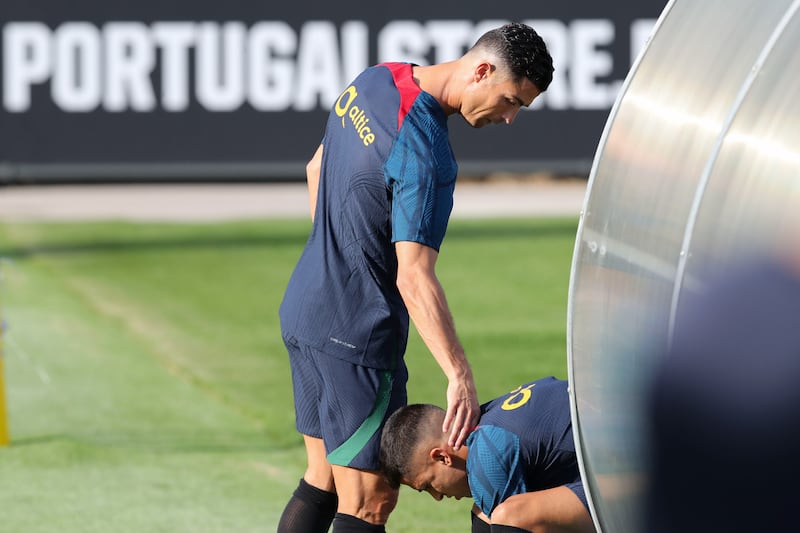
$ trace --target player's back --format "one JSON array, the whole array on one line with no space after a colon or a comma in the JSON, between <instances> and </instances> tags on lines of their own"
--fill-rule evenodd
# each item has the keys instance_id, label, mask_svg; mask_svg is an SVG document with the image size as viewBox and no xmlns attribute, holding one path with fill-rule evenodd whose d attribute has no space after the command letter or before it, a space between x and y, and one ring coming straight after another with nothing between
<instances>
[{"instance_id":1,"label":"player's back","mask_svg":"<svg viewBox=\"0 0 800 533\"><path fill-rule=\"evenodd\" d=\"M483 405L479 426L497 426L515 435L519 438L520 461L526 464L526 480L529 490L562 484L573 479L577 470L577 464L571 423L567 381L549 377L524 384L511 392Z\"/></svg>"}]
</instances>

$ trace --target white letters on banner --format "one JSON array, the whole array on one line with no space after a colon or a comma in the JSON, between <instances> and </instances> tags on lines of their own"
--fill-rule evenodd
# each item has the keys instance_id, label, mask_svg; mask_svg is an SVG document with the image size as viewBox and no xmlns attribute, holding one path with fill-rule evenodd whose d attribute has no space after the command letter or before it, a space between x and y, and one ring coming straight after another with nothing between
<instances>
[{"instance_id":1,"label":"white letters on banner","mask_svg":"<svg viewBox=\"0 0 800 533\"><path fill-rule=\"evenodd\" d=\"M2 106L8 112L23 113L43 103L37 86L48 86L53 105L64 112L77 113L97 111L146 113L160 110L176 113L186 111L193 102L211 112L231 112L248 104L258 111L309 111L329 108L350 80L368 64L370 40L369 26L363 21L348 21L338 26L331 21L309 21L296 30L283 21L262 21L249 26L237 21L219 22L159 21L148 24L134 21L112 21L99 26L83 21L69 21L52 28L40 22L7 22L2 29ZM608 49L618 38L629 41L631 57L621 59L632 64L652 30L656 20L635 20L629 28L618 28L608 19L585 19L566 22L558 20L527 20L546 41L556 63L553 83L533 107L560 110L608 109L613 104L622 81L610 79L618 59ZM394 20L381 27L376 36L378 61L442 62L457 58L484 32L507 21L432 20L428 21Z\"/></svg>"}]
</instances>

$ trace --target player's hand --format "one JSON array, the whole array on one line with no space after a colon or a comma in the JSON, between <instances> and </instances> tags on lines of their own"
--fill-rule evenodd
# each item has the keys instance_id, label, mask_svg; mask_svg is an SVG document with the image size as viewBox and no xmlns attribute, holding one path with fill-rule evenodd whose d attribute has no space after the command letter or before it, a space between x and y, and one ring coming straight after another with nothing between
<instances>
[{"instance_id":1,"label":"player's hand","mask_svg":"<svg viewBox=\"0 0 800 533\"><path fill-rule=\"evenodd\" d=\"M448 442L455 450L459 450L469 434L477 424L480 412L476 389L471 374L462 379L450 380L447 389L447 410L442 429L444 433L450 433Z\"/></svg>"}]
</instances>

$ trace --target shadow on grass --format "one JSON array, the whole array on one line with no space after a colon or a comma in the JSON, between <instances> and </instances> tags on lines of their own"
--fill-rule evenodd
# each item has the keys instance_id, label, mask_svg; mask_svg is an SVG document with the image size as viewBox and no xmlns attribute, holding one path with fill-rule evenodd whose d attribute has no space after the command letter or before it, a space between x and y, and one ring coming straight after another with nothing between
<instances>
[{"instance_id":1,"label":"shadow on grass","mask_svg":"<svg viewBox=\"0 0 800 533\"><path fill-rule=\"evenodd\" d=\"M10 445L14 448L56 444L70 444L91 447L134 450L164 453L256 453L286 451L303 448L303 442L298 434L296 442L282 442L278 444L271 442L268 436L259 434L235 432L224 432L210 433L206 431L189 431L183 432L154 430L138 432L101 432L82 434L62 433L13 438Z\"/></svg>"},{"instance_id":2,"label":"shadow on grass","mask_svg":"<svg viewBox=\"0 0 800 533\"><path fill-rule=\"evenodd\" d=\"M447 230L446 241L480 238L485 239L531 239L556 237L557 238L572 238L576 236L578 219L556 219L532 221L526 220L517 222L489 223L483 225L479 222L474 220L464 223L452 223Z\"/></svg>"},{"instance_id":3,"label":"shadow on grass","mask_svg":"<svg viewBox=\"0 0 800 533\"><path fill-rule=\"evenodd\" d=\"M270 248L286 246L295 247L302 247L305 242L305 236L299 238L295 235L284 235L286 236L213 238L200 237L194 238L133 239L125 240L106 240L87 242L64 242L48 244L41 244L37 243L4 248L0 248L0 256L7 257L11 259L22 259L40 255L64 255L90 253L118 253L144 251L178 250L219 249L252 248Z\"/></svg>"},{"instance_id":4,"label":"shadow on grass","mask_svg":"<svg viewBox=\"0 0 800 533\"><path fill-rule=\"evenodd\" d=\"M15 246L0 247L0 257L6 257L10 259L23 259L39 255L61 255L91 253L117 253L143 251L217 249L255 248L272 249L282 247L295 247L300 248L306 243L307 231L303 230L250 236L232 235L228 236L218 235L189 237L166 235L162 238L134 238L107 240L23 244ZM485 224L474 220L466 222L459 221L451 223L447 232L446 241L459 241L467 239L530 239L556 237L561 238L574 238L577 228L577 219L556 219L534 222L527 220L515 222L511 221L492 221Z\"/></svg>"}]
</instances>

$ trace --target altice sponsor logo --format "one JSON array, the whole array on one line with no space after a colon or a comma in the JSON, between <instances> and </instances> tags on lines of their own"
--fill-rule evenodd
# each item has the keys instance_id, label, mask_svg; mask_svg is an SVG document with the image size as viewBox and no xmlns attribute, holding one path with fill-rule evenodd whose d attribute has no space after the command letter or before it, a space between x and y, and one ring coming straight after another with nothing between
<instances>
[{"instance_id":1,"label":"altice sponsor logo","mask_svg":"<svg viewBox=\"0 0 800 533\"><path fill-rule=\"evenodd\" d=\"M337 116L341 117L342 121L342 127L346 128L346 116L349 120L366 147L374 142L375 136L368 124L370 120L362 109L354 103L358 95L357 89L352 85L345 89L336 102L334 106L334 110Z\"/></svg>"}]
</instances>

